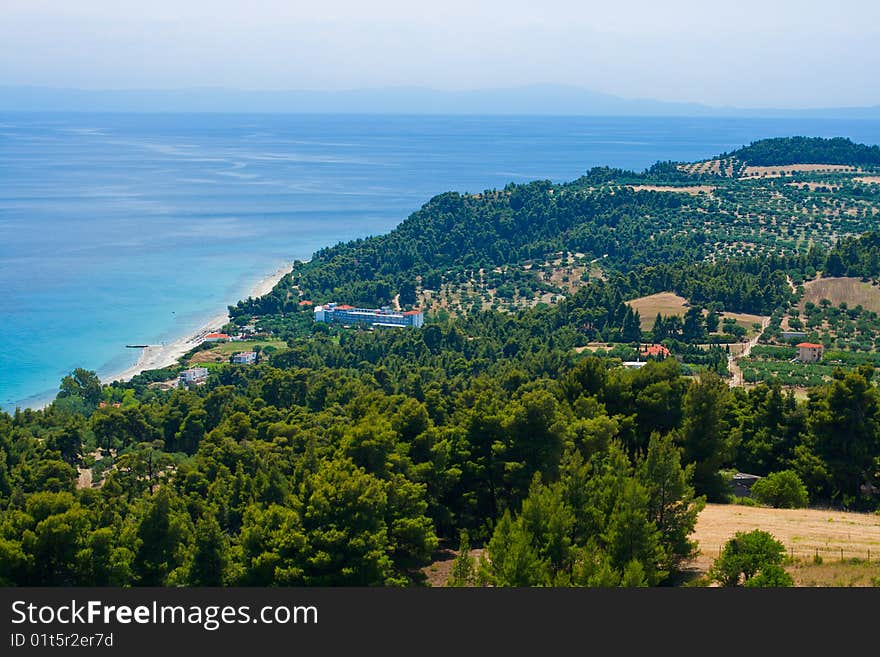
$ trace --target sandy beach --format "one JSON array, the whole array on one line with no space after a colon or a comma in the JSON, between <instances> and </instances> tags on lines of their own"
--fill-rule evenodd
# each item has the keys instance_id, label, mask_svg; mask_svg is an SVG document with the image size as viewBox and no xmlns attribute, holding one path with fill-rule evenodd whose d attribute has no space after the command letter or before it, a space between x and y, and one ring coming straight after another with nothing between
<instances>
[{"instance_id":1,"label":"sandy beach","mask_svg":"<svg viewBox=\"0 0 880 657\"><path fill-rule=\"evenodd\" d=\"M104 384L117 381L126 382L143 371L171 366L177 363L178 358L200 344L206 334L217 330L229 321L228 313L222 313L212 318L202 325L193 333L163 345L152 345L144 348L137 362L131 367L123 371L101 377ZM281 278L292 270L292 266L280 268L259 281L249 294L253 297L263 296L271 291Z\"/></svg>"}]
</instances>

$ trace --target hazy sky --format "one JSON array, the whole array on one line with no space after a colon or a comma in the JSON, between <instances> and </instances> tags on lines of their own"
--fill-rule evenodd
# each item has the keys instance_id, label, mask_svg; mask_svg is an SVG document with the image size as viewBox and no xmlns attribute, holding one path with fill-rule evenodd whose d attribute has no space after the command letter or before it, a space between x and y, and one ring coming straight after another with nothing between
<instances>
[{"instance_id":1,"label":"hazy sky","mask_svg":"<svg viewBox=\"0 0 880 657\"><path fill-rule=\"evenodd\" d=\"M555 0L311 0L0 0L0 83L95 88L170 88L208 86L254 89L332 89L401 86L465 89L544 83L572 84L622 96L702 102L715 105L807 107L880 104L880 85L875 81L880 58L880 2L873 0L608 0L604 2Z\"/></svg>"}]
</instances>

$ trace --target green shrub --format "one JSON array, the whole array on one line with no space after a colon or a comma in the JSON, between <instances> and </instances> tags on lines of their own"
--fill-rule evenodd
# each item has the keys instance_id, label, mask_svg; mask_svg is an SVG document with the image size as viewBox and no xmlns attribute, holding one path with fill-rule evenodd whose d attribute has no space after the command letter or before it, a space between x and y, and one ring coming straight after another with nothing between
<instances>
[{"instance_id":1,"label":"green shrub","mask_svg":"<svg viewBox=\"0 0 880 657\"><path fill-rule=\"evenodd\" d=\"M769 533L761 530L754 530L749 532L737 532L725 545L720 555L713 564L708 573L708 577L722 586L767 586L772 587L793 586L792 578L780 567L785 557L785 547Z\"/></svg>"},{"instance_id":2,"label":"green shrub","mask_svg":"<svg viewBox=\"0 0 880 657\"><path fill-rule=\"evenodd\" d=\"M755 482L751 490L753 496L758 502L777 508L801 508L806 507L809 501L808 492L800 477L794 472L789 469L771 474Z\"/></svg>"},{"instance_id":3,"label":"green shrub","mask_svg":"<svg viewBox=\"0 0 880 657\"><path fill-rule=\"evenodd\" d=\"M777 564L767 564L762 568L758 574L745 581L744 586L757 588L758 587L792 587L794 584L793 579L790 574Z\"/></svg>"}]
</instances>

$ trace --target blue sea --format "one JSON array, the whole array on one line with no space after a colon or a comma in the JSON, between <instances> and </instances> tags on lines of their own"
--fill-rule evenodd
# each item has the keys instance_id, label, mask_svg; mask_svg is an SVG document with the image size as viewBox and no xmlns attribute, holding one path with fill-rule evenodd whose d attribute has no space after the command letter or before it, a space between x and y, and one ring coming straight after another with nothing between
<instances>
[{"instance_id":1,"label":"blue sea","mask_svg":"<svg viewBox=\"0 0 880 657\"><path fill-rule=\"evenodd\" d=\"M0 114L0 407L36 405L53 397L62 376L79 366L107 375L132 365L140 354L125 344L158 344L187 334L243 296L266 274L338 241L387 232L434 195L449 190L476 192L534 179L573 180L592 166L603 165L641 170L660 160L692 161L728 151L759 138L784 135L845 136L864 143L880 143L880 121L656 118L161 114L46 114Z\"/></svg>"}]
</instances>

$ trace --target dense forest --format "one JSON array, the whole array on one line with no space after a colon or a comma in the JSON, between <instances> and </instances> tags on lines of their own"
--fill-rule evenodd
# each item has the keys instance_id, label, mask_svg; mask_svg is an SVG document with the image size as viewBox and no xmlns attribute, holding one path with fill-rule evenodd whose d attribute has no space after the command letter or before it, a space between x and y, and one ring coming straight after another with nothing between
<instances>
[{"instance_id":1,"label":"dense forest","mask_svg":"<svg viewBox=\"0 0 880 657\"><path fill-rule=\"evenodd\" d=\"M46 408L0 415L0 585L280 585L419 585L437 547L485 546L485 558L459 576L459 582L499 586L634 586L668 584L698 548L689 536L705 502L731 502L730 476L738 470L803 487L800 502L868 511L880 507L880 397L871 363L838 368L802 399L776 382L730 388L722 339L704 351L696 346L718 332L721 309L779 315L798 300L795 284L822 271L864 277L880 276L880 234L860 235L872 216L872 196L839 196L767 182L783 214L789 197L818 209L796 214L791 226L809 232L819 216L835 222L831 237L802 240L786 227L769 257L726 252L712 236L734 232L738 219L725 208L752 199L738 214L746 217L757 206L755 181L731 181L709 195L634 189L638 180L679 184L690 175L661 164L642 174L597 169L567 186L539 182L471 195L450 193L435 197L388 235L337 245L296 266L271 294L230 308L232 328L251 328L285 342L254 365L216 364L204 386L163 387L182 367L143 373L128 383L101 384L93 372L78 368L62 381L57 399ZM373 330L312 323L309 304L331 301L411 307L425 299L425 290L471 285L482 269L514 289L513 299L534 294L525 276L551 254L577 251L589 268L578 289L552 302L492 307L477 302L430 309L423 329ZM660 291L676 291L693 304L681 322L659 314L649 335L626 300ZM626 352L650 336L693 358L655 357L638 370L619 367L620 359L581 349L599 338ZM833 219L820 213L832 204L857 209Z\"/></svg>"},{"instance_id":2,"label":"dense forest","mask_svg":"<svg viewBox=\"0 0 880 657\"><path fill-rule=\"evenodd\" d=\"M794 137L762 140L729 154L751 165L760 166L771 166L816 163L852 166L869 165L880 165L880 147L855 143L845 138L836 138L828 139L811 137Z\"/></svg>"}]
</instances>

